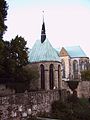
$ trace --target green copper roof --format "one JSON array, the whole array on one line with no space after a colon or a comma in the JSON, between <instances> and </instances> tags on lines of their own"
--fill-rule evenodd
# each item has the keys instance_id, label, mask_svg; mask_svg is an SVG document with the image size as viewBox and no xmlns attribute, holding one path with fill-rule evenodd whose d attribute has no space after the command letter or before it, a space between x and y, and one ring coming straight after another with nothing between
<instances>
[{"instance_id":1,"label":"green copper roof","mask_svg":"<svg viewBox=\"0 0 90 120\"><path fill-rule=\"evenodd\" d=\"M29 54L29 62L35 62L48 61L59 61L60 63L60 57L59 57L57 52L56 51L52 46L48 40L47 37L43 43L41 43L41 40L37 40L34 45Z\"/></svg>"},{"instance_id":2,"label":"green copper roof","mask_svg":"<svg viewBox=\"0 0 90 120\"><path fill-rule=\"evenodd\" d=\"M64 47L64 49L68 52L69 56L73 58L74 57L87 57L83 50L82 50L80 46L72 46L70 47Z\"/></svg>"}]
</instances>

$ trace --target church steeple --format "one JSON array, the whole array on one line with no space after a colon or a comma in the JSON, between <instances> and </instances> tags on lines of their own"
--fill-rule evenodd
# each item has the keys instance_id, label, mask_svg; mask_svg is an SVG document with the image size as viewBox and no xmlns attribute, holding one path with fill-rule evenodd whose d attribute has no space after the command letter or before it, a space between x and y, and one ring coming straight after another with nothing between
<instances>
[{"instance_id":1,"label":"church steeple","mask_svg":"<svg viewBox=\"0 0 90 120\"><path fill-rule=\"evenodd\" d=\"M45 27L44 19L44 15L43 16L43 22L41 32L41 43L43 43L44 42L46 38ZM44 13L44 11L42 12Z\"/></svg>"}]
</instances>

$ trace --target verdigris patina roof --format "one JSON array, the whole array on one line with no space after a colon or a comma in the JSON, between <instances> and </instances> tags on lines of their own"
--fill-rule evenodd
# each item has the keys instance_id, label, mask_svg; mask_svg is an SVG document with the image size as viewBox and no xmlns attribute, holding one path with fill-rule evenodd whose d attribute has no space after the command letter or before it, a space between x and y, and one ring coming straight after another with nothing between
<instances>
[{"instance_id":1,"label":"verdigris patina roof","mask_svg":"<svg viewBox=\"0 0 90 120\"><path fill-rule=\"evenodd\" d=\"M73 46L69 47L64 47L64 48L67 52L69 55L69 56L73 58L74 57L87 57L83 50L82 50L80 46Z\"/></svg>"},{"instance_id":2,"label":"verdigris patina roof","mask_svg":"<svg viewBox=\"0 0 90 120\"><path fill-rule=\"evenodd\" d=\"M29 54L29 62L35 62L48 61L56 61L60 62L60 58L58 54L55 49L54 49L50 43L47 38L46 38L44 42L42 43L41 44L41 40L37 40L34 45Z\"/></svg>"}]
</instances>

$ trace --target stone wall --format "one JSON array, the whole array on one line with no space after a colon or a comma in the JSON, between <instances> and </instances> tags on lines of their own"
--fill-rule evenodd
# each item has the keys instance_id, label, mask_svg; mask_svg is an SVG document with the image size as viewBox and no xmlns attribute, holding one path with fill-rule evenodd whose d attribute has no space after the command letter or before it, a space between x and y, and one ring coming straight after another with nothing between
<instances>
[{"instance_id":1,"label":"stone wall","mask_svg":"<svg viewBox=\"0 0 90 120\"><path fill-rule=\"evenodd\" d=\"M80 81L77 89L78 97L81 97L90 98L90 81L81 81L81 83Z\"/></svg>"},{"instance_id":2,"label":"stone wall","mask_svg":"<svg viewBox=\"0 0 90 120\"><path fill-rule=\"evenodd\" d=\"M54 91L41 91L25 93L16 94L0 97L0 120L22 120L22 118L25 118L25 120L31 115L35 115L40 113L49 112L50 112L51 108L51 105L53 101L61 99L60 98L60 91L56 90L52 90Z\"/></svg>"},{"instance_id":3,"label":"stone wall","mask_svg":"<svg viewBox=\"0 0 90 120\"><path fill-rule=\"evenodd\" d=\"M51 106L52 102L53 102L60 99L64 100L67 96L68 94L67 90L68 91L72 92L71 91L68 86L67 83L68 82L62 81L62 90L60 91L61 90L56 90L42 91L27 92L27 91L24 93L13 94L2 96L0 98L0 120L26 120L26 118L30 117L32 115L36 115L40 113L49 112L50 112L51 108ZM78 97L84 97L89 98L90 96L90 82L88 81L81 81L81 83L80 81L77 89Z\"/></svg>"}]
</instances>

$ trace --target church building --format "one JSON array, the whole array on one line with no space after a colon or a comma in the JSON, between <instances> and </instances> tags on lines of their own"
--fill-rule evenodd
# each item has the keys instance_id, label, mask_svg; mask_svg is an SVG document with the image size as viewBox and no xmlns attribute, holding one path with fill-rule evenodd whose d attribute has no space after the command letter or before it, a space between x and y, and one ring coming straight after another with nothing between
<instances>
[{"instance_id":1,"label":"church building","mask_svg":"<svg viewBox=\"0 0 90 120\"><path fill-rule=\"evenodd\" d=\"M66 47L62 47L62 49L58 51L54 48L53 48L48 39L46 35L45 25L44 18L43 16L43 22L41 32L41 39L37 40L36 41L29 53L29 62L31 63L26 66L31 67L37 67L37 69L39 73L39 78L37 80L33 80L31 83L31 84L30 88L36 90L46 90L61 89L62 87L62 80L66 80L64 81L71 80L81 80L81 71L86 70L88 69L89 63L89 57L87 57L83 50L82 50L80 46L74 46Z\"/></svg>"},{"instance_id":2,"label":"church building","mask_svg":"<svg viewBox=\"0 0 90 120\"><path fill-rule=\"evenodd\" d=\"M30 64L27 66L37 66L37 68L39 72L39 79L35 80L33 80L32 85L31 84L32 89L44 90L48 90L59 89L61 88L62 75L61 74L61 65L60 58L58 53L52 46L47 38L45 28L45 23L43 18L43 22L41 32L41 38L40 40L36 40L35 44L34 45L30 51L29 56L29 60Z\"/></svg>"},{"instance_id":3,"label":"church building","mask_svg":"<svg viewBox=\"0 0 90 120\"><path fill-rule=\"evenodd\" d=\"M63 80L81 80L81 71L88 70L89 68L89 57L87 57L87 56L83 50L82 50L80 46L70 46L66 47L62 47L62 48L60 52L60 56L62 63L62 76Z\"/></svg>"}]
</instances>

